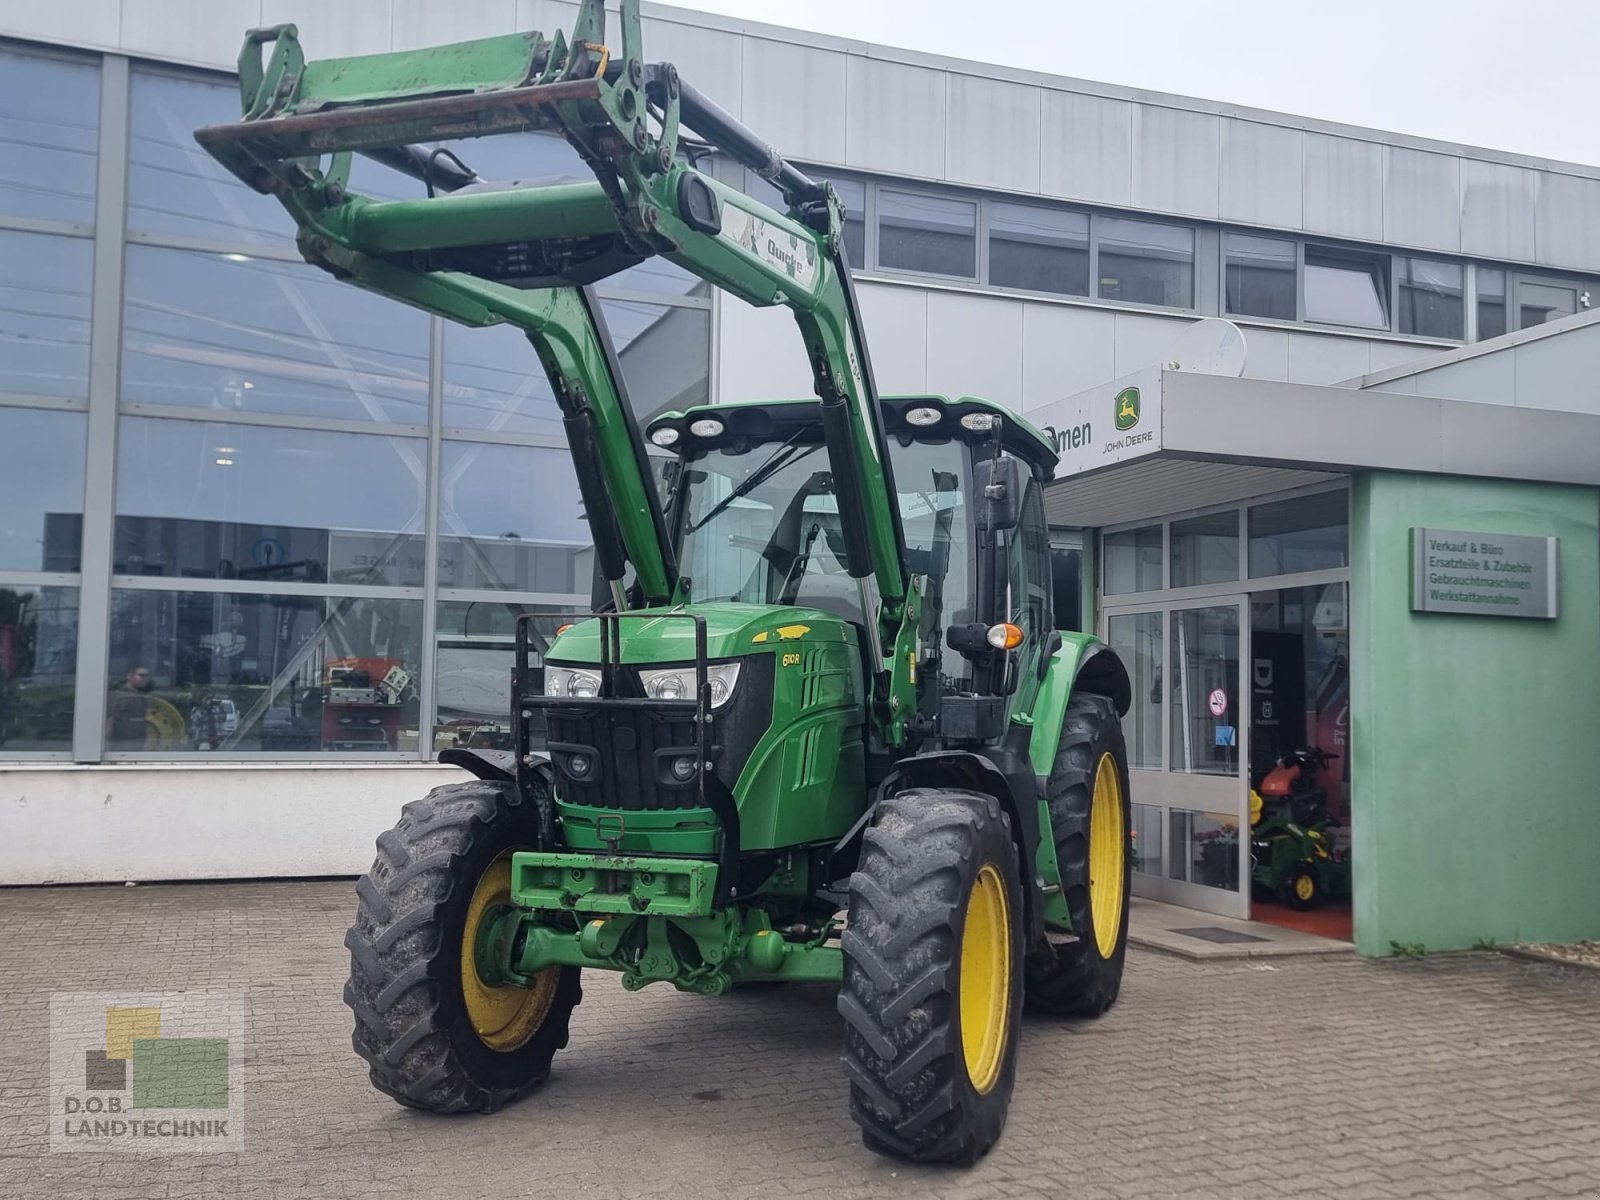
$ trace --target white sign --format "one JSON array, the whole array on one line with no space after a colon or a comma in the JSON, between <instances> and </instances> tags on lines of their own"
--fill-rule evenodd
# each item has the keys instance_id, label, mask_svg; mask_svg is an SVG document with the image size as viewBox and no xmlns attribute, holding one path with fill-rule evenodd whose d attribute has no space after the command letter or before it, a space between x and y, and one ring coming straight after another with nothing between
<instances>
[{"instance_id":1,"label":"white sign","mask_svg":"<svg viewBox=\"0 0 1600 1200\"><path fill-rule=\"evenodd\" d=\"M1025 416L1052 438L1060 458L1055 475L1058 479L1152 454L1161 449L1161 367L1157 365L1071 397L1030 410Z\"/></svg>"}]
</instances>

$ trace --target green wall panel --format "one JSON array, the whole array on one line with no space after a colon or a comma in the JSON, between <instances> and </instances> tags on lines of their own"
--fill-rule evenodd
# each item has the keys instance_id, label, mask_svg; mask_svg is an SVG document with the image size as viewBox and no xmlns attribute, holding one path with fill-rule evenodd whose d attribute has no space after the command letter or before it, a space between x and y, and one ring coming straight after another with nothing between
<instances>
[{"instance_id":1,"label":"green wall panel","mask_svg":"<svg viewBox=\"0 0 1600 1200\"><path fill-rule=\"evenodd\" d=\"M1364 473L1355 479L1352 504L1352 822L1357 946L1364 955L1390 954L1391 942L1424 944L1429 950L1464 949L1486 938L1504 942L1600 937L1600 493L1592 488L1390 473ZM1560 537L1559 618L1553 621L1410 612L1410 531L1413 526Z\"/></svg>"}]
</instances>

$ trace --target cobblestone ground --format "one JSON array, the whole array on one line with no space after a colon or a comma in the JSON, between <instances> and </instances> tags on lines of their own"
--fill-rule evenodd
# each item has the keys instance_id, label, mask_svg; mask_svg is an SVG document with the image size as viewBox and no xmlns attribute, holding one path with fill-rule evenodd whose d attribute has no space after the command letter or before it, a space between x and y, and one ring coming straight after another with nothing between
<instances>
[{"instance_id":1,"label":"cobblestone ground","mask_svg":"<svg viewBox=\"0 0 1600 1200\"><path fill-rule=\"evenodd\" d=\"M1133 950L1120 1005L1095 1023L1027 1020L1008 1130L994 1152L972 1170L910 1169L867 1154L846 1114L832 990L815 986L705 1000L657 988L629 995L611 977L590 974L570 1045L542 1093L493 1117L437 1118L402 1110L371 1090L349 1046L349 1016L339 998L348 963L340 942L354 903L349 883L0 890L0 1196L73 1198L526 1196L719 1198L802 1197L1492 1196L1505 1198L1600 1194L1600 973L1480 954L1378 964L1345 957L1199 963ZM51 990L174 990L234 988L246 995L250 1024L244 1071L247 1149L235 1155L51 1154L46 1139L47 996Z\"/></svg>"}]
</instances>

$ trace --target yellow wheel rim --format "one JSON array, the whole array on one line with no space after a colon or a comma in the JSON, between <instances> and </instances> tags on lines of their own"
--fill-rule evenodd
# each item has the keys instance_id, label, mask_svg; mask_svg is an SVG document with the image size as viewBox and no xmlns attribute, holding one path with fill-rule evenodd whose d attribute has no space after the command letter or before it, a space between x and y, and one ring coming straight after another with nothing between
<instances>
[{"instance_id":1,"label":"yellow wheel rim","mask_svg":"<svg viewBox=\"0 0 1600 1200\"><path fill-rule=\"evenodd\" d=\"M1102 754L1096 773L1091 806L1089 837L1090 913L1097 947L1102 958L1109 958L1115 951L1119 939L1126 876L1123 796L1117 764L1110 753Z\"/></svg>"},{"instance_id":2,"label":"yellow wheel rim","mask_svg":"<svg viewBox=\"0 0 1600 1200\"><path fill-rule=\"evenodd\" d=\"M1315 880L1308 874L1300 874L1295 881L1294 888L1297 898L1303 901L1309 901L1315 893Z\"/></svg>"},{"instance_id":3,"label":"yellow wheel rim","mask_svg":"<svg viewBox=\"0 0 1600 1200\"><path fill-rule=\"evenodd\" d=\"M960 954L960 1024L963 1055L969 1080L980 1094L992 1090L999 1077L1008 1030L1012 968L1011 920L1003 877L992 863L983 865L968 897Z\"/></svg>"},{"instance_id":4,"label":"yellow wheel rim","mask_svg":"<svg viewBox=\"0 0 1600 1200\"><path fill-rule=\"evenodd\" d=\"M485 917L496 906L510 902L511 863L508 855L493 861L478 881L469 905L461 947L461 978L467 1015L482 1043L499 1052L511 1052L525 1045L539 1030L554 1001L560 967L550 967L536 975L531 988L485 985L477 970L476 943Z\"/></svg>"}]
</instances>

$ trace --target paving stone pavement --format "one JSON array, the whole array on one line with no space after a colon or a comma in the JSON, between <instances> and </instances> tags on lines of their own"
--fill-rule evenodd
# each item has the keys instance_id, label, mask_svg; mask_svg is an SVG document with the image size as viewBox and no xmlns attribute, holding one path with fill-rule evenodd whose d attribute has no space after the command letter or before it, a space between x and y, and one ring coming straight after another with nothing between
<instances>
[{"instance_id":1,"label":"paving stone pavement","mask_svg":"<svg viewBox=\"0 0 1600 1200\"><path fill-rule=\"evenodd\" d=\"M812 985L707 1000L656 987L630 995L612 977L589 973L571 1044L542 1092L495 1116L440 1118L403 1110L370 1089L349 1044L350 1016L339 998L348 963L340 942L354 905L348 881L0 890L0 1196L138 1200L233 1196L277 1200L484 1195L741 1200L746 1197L1276 1197L1542 1197L1600 1194L1600 973L1482 953L1377 963L1344 956L1197 963L1134 948L1119 1006L1097 1022L1026 1021L1008 1129L993 1153L971 1170L910 1168L866 1153L847 1115L832 990ZM247 1148L237 1155L51 1154L46 1143L47 1004L50 990L205 990L243 991L250 1015L243 1073Z\"/></svg>"}]
</instances>

